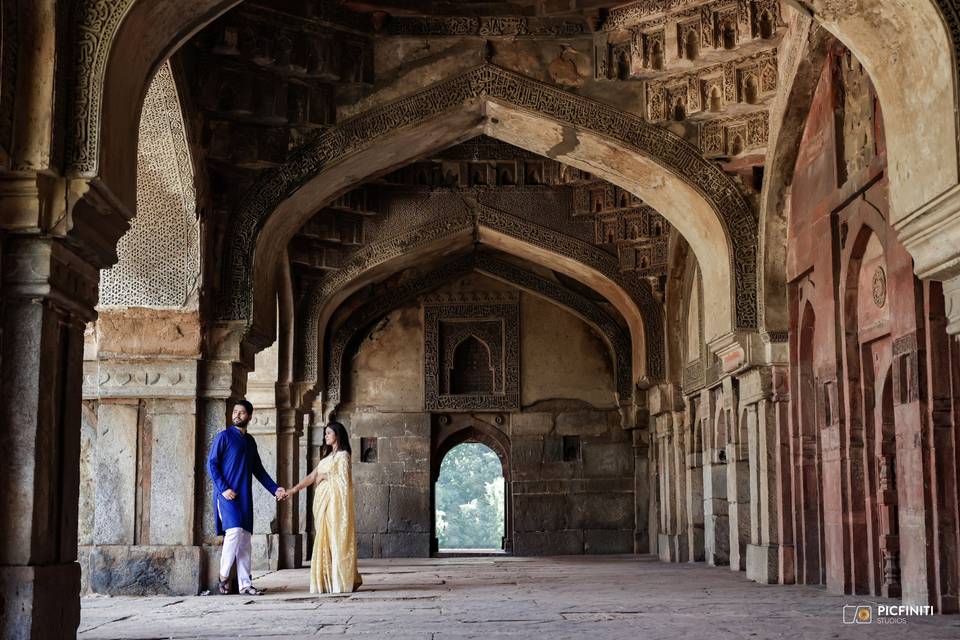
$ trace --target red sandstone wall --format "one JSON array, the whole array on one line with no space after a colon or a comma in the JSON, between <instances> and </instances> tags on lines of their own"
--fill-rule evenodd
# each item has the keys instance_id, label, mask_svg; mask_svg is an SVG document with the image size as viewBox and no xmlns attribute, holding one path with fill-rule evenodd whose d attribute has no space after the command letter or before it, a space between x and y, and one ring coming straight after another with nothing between
<instances>
[{"instance_id":1,"label":"red sandstone wall","mask_svg":"<svg viewBox=\"0 0 960 640\"><path fill-rule=\"evenodd\" d=\"M913 277L912 261L889 225L886 160L879 104L867 75L840 45L828 57L810 110L795 169L789 214L787 264L791 326L791 464L794 502L783 510L797 541L797 581L811 583L825 582L831 591L901 596L909 604L934 604L946 611L957 610L957 515L956 511L958 370L956 342L948 339L944 330L942 296L938 285L924 285Z\"/></svg>"}]
</instances>

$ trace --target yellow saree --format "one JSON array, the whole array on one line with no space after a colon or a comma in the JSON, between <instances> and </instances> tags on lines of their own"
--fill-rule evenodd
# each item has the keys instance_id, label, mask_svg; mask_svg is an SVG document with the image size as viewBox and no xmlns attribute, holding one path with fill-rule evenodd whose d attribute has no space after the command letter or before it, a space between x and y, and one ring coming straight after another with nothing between
<instances>
[{"instance_id":1,"label":"yellow saree","mask_svg":"<svg viewBox=\"0 0 960 640\"><path fill-rule=\"evenodd\" d=\"M343 450L322 459L317 467L317 480L313 505L314 520L316 532L310 571L310 593L348 593L356 590L362 583L357 567L357 542L353 496L351 462L349 454Z\"/></svg>"}]
</instances>

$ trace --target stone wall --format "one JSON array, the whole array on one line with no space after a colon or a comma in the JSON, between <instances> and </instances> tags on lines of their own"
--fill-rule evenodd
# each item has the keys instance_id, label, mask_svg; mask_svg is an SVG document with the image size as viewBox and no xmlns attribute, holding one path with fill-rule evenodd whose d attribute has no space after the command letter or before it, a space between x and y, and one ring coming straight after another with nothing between
<instances>
[{"instance_id":1,"label":"stone wall","mask_svg":"<svg viewBox=\"0 0 960 640\"><path fill-rule=\"evenodd\" d=\"M424 334L422 305L410 304L388 314L362 339L349 367L348 396L338 417L351 431L361 556L368 557L428 556L433 542L431 490L450 434L453 438L466 429L480 441L491 441L505 463L505 477L508 481L507 538L514 554L529 555L632 552L634 543L634 458L630 433L622 429L609 348L590 327L564 309L530 294L519 292L521 408L517 411L425 412L423 369ZM475 273L439 289L439 295L462 295L468 293L517 293L512 287ZM370 438L376 438L376 460L370 460Z\"/></svg>"}]
</instances>

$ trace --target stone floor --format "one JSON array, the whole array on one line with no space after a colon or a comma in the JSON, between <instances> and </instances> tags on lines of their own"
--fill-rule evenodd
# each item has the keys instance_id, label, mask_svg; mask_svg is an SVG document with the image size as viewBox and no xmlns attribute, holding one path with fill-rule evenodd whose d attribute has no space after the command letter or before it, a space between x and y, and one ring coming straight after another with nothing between
<instances>
[{"instance_id":1,"label":"stone floor","mask_svg":"<svg viewBox=\"0 0 960 640\"><path fill-rule=\"evenodd\" d=\"M960 616L909 618L902 624L855 625L842 623L842 605L892 603L881 599L827 594L823 589L799 586L764 586L746 580L743 574L699 564L664 564L649 556L552 557L548 558L474 558L371 560L360 563L365 583L359 593L343 596L310 596L307 570L287 570L260 576L254 583L270 592L262 597L84 597L79 638L163 638L292 638L331 634L347 637L430 640L478 638L627 639L689 638L699 640L781 638L960 639Z\"/></svg>"}]
</instances>

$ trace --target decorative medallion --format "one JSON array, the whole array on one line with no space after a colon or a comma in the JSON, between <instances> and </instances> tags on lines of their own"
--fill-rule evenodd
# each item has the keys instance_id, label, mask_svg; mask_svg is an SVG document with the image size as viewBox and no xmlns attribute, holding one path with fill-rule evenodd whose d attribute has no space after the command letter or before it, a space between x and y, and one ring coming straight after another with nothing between
<instances>
[{"instance_id":1,"label":"decorative medallion","mask_svg":"<svg viewBox=\"0 0 960 640\"><path fill-rule=\"evenodd\" d=\"M884 307L886 300L886 277L883 268L878 266L874 273L872 281L872 287L873 301L877 307Z\"/></svg>"}]
</instances>

